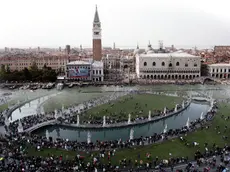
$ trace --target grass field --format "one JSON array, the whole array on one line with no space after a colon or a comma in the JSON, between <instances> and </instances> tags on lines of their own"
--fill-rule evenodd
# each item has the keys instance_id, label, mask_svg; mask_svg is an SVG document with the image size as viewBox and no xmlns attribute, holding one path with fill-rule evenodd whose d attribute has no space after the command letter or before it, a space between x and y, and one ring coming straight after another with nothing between
<instances>
[{"instance_id":1,"label":"grass field","mask_svg":"<svg viewBox=\"0 0 230 172\"><path fill-rule=\"evenodd\" d=\"M153 111L155 110L159 110L163 111L164 107L166 107L170 109L174 108L176 104L181 104L182 102L182 98L180 97L173 97L162 95L140 94L136 94L138 95L129 96L125 96L109 104L109 103L98 106L87 111L85 115L84 114L84 119L100 119L104 116L108 116L113 118L116 119L128 119L128 114L129 114L133 115L130 117L135 118L138 116L148 116L149 110Z\"/></svg>"},{"instance_id":2,"label":"grass field","mask_svg":"<svg viewBox=\"0 0 230 172\"><path fill-rule=\"evenodd\" d=\"M65 92L62 94L60 94L54 97L53 97L45 102L44 106L44 110L47 112L54 111L56 109L61 109L62 107L63 104L64 106L65 107L69 107L73 105L75 105L84 101L87 101L94 98L100 97L109 93L90 93L90 96L88 93L70 92Z\"/></svg>"},{"instance_id":3,"label":"grass field","mask_svg":"<svg viewBox=\"0 0 230 172\"><path fill-rule=\"evenodd\" d=\"M204 143L208 143L208 147L212 147L215 142L219 146L223 146L230 141L230 129L228 128L224 134L224 129L225 125L228 125L229 121L227 121L223 118L221 118L221 114L225 117L229 116L230 106L226 104L220 104L218 113L214 119L210 128L203 130L199 130L184 137L189 143L193 143L195 141L199 143L199 146L194 147L192 146L188 147L181 140L177 139L166 141L160 144L156 144L148 146L136 147L137 148L117 150L115 156L111 158L111 164L118 164L120 160L125 158L133 161L138 160L138 154L141 160L145 162L148 161L146 157L146 153L150 153L154 159L157 155L161 159L170 158L169 154L170 152L174 158L178 156L182 157L187 157L190 159L194 159L194 152L198 149L203 152L204 150ZM40 152L36 152L33 148L29 148L29 155L41 156L56 155L58 156L63 155L64 158L71 159L79 153L81 155L86 157L86 160L89 160L91 154L88 154L84 152L77 152L61 150L51 149L47 149ZM214 127L220 126L219 130L222 134L218 134ZM223 135L228 136L228 139L224 140L222 138ZM105 158L103 162L107 162L107 158ZM96 151L94 154L97 155Z\"/></svg>"},{"instance_id":4,"label":"grass field","mask_svg":"<svg viewBox=\"0 0 230 172\"><path fill-rule=\"evenodd\" d=\"M9 103L0 105L0 112L1 112L8 108L8 104L10 105L10 106L15 104L16 102L16 100L12 100L10 101L9 102Z\"/></svg>"}]
</instances>

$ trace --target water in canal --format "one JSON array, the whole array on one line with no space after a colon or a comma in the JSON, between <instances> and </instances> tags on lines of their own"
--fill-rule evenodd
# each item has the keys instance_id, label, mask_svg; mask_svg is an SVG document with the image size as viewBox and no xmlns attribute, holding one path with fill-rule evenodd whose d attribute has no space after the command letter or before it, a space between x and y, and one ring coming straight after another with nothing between
<instances>
[{"instance_id":1,"label":"water in canal","mask_svg":"<svg viewBox=\"0 0 230 172\"><path fill-rule=\"evenodd\" d=\"M19 109L16 109L12 114L10 121L14 121L23 117L32 115L36 114L38 106L44 106L45 111L50 111L56 109L60 109L63 105L68 106L92 99L93 98L100 97L107 94L111 94L115 91L139 90L146 90L146 89L157 92L171 93L179 95L193 94L208 95L212 95L216 99L224 99L229 98L230 92L230 87L222 85L184 85L180 86L176 85L158 85L154 86L146 86L124 87L113 86L109 87L105 86L101 87L74 88L70 89L66 88L60 92L54 90L50 91L42 90L37 90L33 92L22 90L14 91L14 94L18 97L29 96L31 98L38 96L42 96L40 99L33 100L29 103L27 103ZM55 138L59 137L68 139L72 140L85 141L90 137L92 141L99 140L103 140L122 139L127 140L130 136L130 127L118 129L109 130L105 129L86 131L74 128L55 126L45 127L34 132L37 134L45 135L47 134ZM176 115L164 120L153 123L140 126L134 127L131 132L134 138L142 136L149 136L156 132L157 133L162 132L166 123L169 129L180 128L185 125L188 119L192 121L199 118L202 112L205 114L207 112L209 105L207 104L202 104L192 103L189 108L180 114Z\"/></svg>"}]
</instances>

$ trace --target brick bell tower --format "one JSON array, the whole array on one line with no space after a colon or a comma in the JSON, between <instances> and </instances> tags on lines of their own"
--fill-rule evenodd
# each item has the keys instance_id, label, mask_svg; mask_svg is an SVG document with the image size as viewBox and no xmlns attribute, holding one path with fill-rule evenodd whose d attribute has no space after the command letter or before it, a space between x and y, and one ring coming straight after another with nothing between
<instances>
[{"instance_id":1,"label":"brick bell tower","mask_svg":"<svg viewBox=\"0 0 230 172\"><path fill-rule=\"evenodd\" d=\"M101 34L101 24L99 19L98 10L97 12L97 7L96 5L96 9L94 17L93 26L93 30L92 28L93 34L93 60L100 61L102 58L102 51Z\"/></svg>"}]
</instances>

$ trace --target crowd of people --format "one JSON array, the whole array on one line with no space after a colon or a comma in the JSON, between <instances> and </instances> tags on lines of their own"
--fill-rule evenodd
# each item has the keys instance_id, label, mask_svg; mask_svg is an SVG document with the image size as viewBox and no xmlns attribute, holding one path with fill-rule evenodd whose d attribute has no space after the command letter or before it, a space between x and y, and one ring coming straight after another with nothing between
<instances>
[{"instance_id":1,"label":"crowd of people","mask_svg":"<svg viewBox=\"0 0 230 172\"><path fill-rule=\"evenodd\" d=\"M11 94L9 93L4 93L6 94L2 94L0 97L0 106L6 104L7 104L11 97L10 98ZM0 112L0 125L4 125L4 113L6 112ZM9 109L4 110L6 111Z\"/></svg>"},{"instance_id":2,"label":"crowd of people","mask_svg":"<svg viewBox=\"0 0 230 172\"><path fill-rule=\"evenodd\" d=\"M21 118L20 121L22 125L24 130L26 130L34 126L42 123L45 122L53 120L57 118L59 123L60 122L64 124L71 124L75 125L79 122L75 115L70 115L74 112L71 110L75 107L70 108L64 112L60 110L56 112L55 111L44 114L38 114ZM175 112L175 108L171 109L166 108L164 113L164 111L155 110L154 112L154 116L151 117L151 121L152 120L166 116L171 113ZM122 120L108 117L107 119L105 118L106 125L114 124L119 125L126 125L128 120ZM101 119L95 119L93 120L88 120L90 121L82 120L80 125L84 125L91 124L103 126L103 120ZM149 116L142 116L134 118L130 118L130 122L132 123L136 123L141 122L148 120ZM17 129L19 125L19 120L17 120L9 124L9 131L13 132L17 132ZM87 102L88 106L84 106L89 109L90 107L89 105L96 104L91 101ZM182 107L182 105L178 105L176 110L180 110ZM55 116L55 113L61 114L61 116ZM8 126L5 125L5 128L7 132L8 130ZM138 102L135 107L139 108ZM6 118L3 118L3 124L5 123L4 119ZM185 106L188 103L190 102L185 102ZM87 103L82 104L84 105Z\"/></svg>"},{"instance_id":3,"label":"crowd of people","mask_svg":"<svg viewBox=\"0 0 230 172\"><path fill-rule=\"evenodd\" d=\"M57 118L64 124L70 124L75 125L80 123L82 125L89 125L87 124L103 126L104 121L108 125L112 124L119 125L126 125L128 121L128 115L121 111L120 113L127 116L127 119L121 119L112 117L116 115L111 114L104 119L102 118L93 118L87 119L89 120L84 119L85 113L83 113L93 107L103 104L108 103L112 108L113 104L114 106L113 101L125 95L129 95L123 100L118 101L127 101L133 98L133 94L139 94L144 92L142 91L132 91L128 92L115 92L111 95L107 95L100 98L95 98L77 105L68 107L67 109L62 108L61 110L54 110L53 112L49 112L45 113L44 110L41 113L41 108L39 105L37 110L37 114L20 119L24 130L47 121L57 119ZM139 103L136 103L134 111L134 114L140 114L134 118L129 117L131 123L135 122L136 123L145 121L150 119L145 113L143 115L143 110ZM171 109L166 108L165 111L156 110L151 112L151 118L156 119L171 113L176 110L175 108ZM17 128L19 124L19 120L10 123L10 131L16 132ZM4 125L6 119L5 115L8 109L0 116L0 125ZM182 104L177 106L177 110L180 110L182 108ZM187 101L183 104L185 105L190 102ZM77 114L82 117L77 118ZM8 129L5 125L5 128L8 132ZM107 113L105 110L105 114ZM86 115L89 116L91 115Z\"/></svg>"},{"instance_id":4,"label":"crowd of people","mask_svg":"<svg viewBox=\"0 0 230 172\"><path fill-rule=\"evenodd\" d=\"M187 157L172 157L166 160L161 160L157 157L153 157L150 153L147 153L145 158L138 155L135 161L131 161L130 156L120 160L119 164L115 164L111 163L116 156L117 149L130 148L151 144L176 137L180 137L181 142L188 146L195 146L200 143L190 143L186 141L183 136L189 132L192 132L199 127L203 129L209 128L205 120L212 119L216 112L214 109L208 113L203 121L199 119L190 123L189 127L185 126L180 129L170 130L166 132L158 133L160 134L154 133L153 136L137 138L130 140L122 141L124 140L104 141L105 142L97 141L94 143L81 142L58 139L55 140L51 137L48 138L32 134L25 133L21 134L12 131L6 138L0 140L0 171L37 172L35 171L45 172L52 171L56 172L69 171L106 171L126 171L143 170L147 171L154 168L163 170L166 167L176 168L177 163L184 163L188 164L186 168L187 170L195 169L193 163L190 163ZM210 164L216 167L215 159L209 160L208 157L213 156L220 156L223 163L219 168L222 169L227 162L224 158L224 154L230 149L227 145L222 149L215 145L214 144L210 150L205 149L204 154L200 151L194 152L194 159L196 160L198 165L205 164ZM51 154L44 157L28 155L28 150L33 148L41 152L48 149L53 148L54 150L59 149L64 149L64 150L80 152L82 151L90 153L86 154L77 154L73 160L61 155L55 156ZM26 122L25 126L34 121L26 119L22 123Z\"/></svg>"},{"instance_id":5,"label":"crowd of people","mask_svg":"<svg viewBox=\"0 0 230 172\"><path fill-rule=\"evenodd\" d=\"M56 172L69 171L96 171L134 171L134 169L139 171L143 170L148 171L151 169L158 169L162 170L166 167L176 168L175 166L180 163L187 163L186 170L195 170L193 163L190 163L187 157L172 157L166 160L161 160L157 157L153 157L150 153L147 153L145 158L138 155L135 161L131 161L130 157L125 158L120 160L119 164L110 163L116 156L117 149L132 149L138 146L147 145L162 142L162 141L178 137L187 147L196 146L200 143L195 142L189 143L183 136L200 128L205 130L209 127L206 122L214 117L215 114L218 107L215 104L210 111L205 116L204 120L198 119L193 122L190 122L189 126L185 126L180 129L172 129L159 133L155 133L151 136L124 140L98 141L94 142L84 142L72 141L64 139L54 139L51 137L46 137L40 136L30 133L18 133L17 129L19 124L18 120L5 127L8 132L6 137L0 139L0 171L37 172L47 172L52 171ZM205 164L205 165L210 164L216 166L214 157L211 161L207 157L214 156L212 157L220 156L223 163L218 168L223 170L228 161L224 159L226 151L230 151L229 147L220 148L215 144L210 150L206 150L207 144L204 152L198 151L194 153L194 158L198 165ZM39 114L22 118L20 121L24 130L43 122L55 119L55 111L48 114ZM73 160L62 155L56 156L50 154L44 157L40 156L33 156L27 152L32 149L41 152L48 149L73 151L80 152L88 152L85 154L81 155L77 153ZM73 116L69 113L76 111L75 107L72 107L63 113L64 119L60 118L58 120L59 122L68 123L68 122L75 123L77 122ZM84 107L90 108L89 107L100 104L104 101L108 102L114 98L110 96L106 101L103 97L101 101L93 101L83 103ZM135 119L135 121L148 119L143 117ZM167 109L167 113L173 112L175 109ZM158 116L165 115L164 112L158 112ZM105 121L109 124L113 122L110 121ZM98 124L102 124L102 120L97 123ZM180 104L177 109L182 107ZM219 133L217 125L216 129ZM230 120L228 118L224 120Z\"/></svg>"}]
</instances>

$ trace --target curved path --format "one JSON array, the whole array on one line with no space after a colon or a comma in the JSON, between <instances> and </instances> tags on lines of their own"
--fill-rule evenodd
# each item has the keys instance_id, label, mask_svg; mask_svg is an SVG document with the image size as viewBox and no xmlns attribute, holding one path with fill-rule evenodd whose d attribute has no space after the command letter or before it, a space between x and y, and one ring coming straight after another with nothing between
<instances>
[{"instance_id":1,"label":"curved path","mask_svg":"<svg viewBox=\"0 0 230 172\"><path fill-rule=\"evenodd\" d=\"M45 101L46 101L51 97L53 97L59 94L57 93L53 94L52 94L44 96L38 97L28 100L25 101L19 104L15 107L8 111L7 116L8 117L10 122L13 122L24 117L29 116L36 114L42 113L41 112L41 107ZM28 104L29 104L29 107L25 106Z\"/></svg>"},{"instance_id":2,"label":"curved path","mask_svg":"<svg viewBox=\"0 0 230 172\"><path fill-rule=\"evenodd\" d=\"M46 121L42 123L35 125L23 131L26 132L32 132L40 128L51 125L58 125L62 126L78 128L85 129L99 129L108 128L106 129L113 128L119 128L133 126L139 125L143 125L149 123L155 122L163 119L168 118L172 116L180 113L188 108L191 103L191 101L190 101L185 104L184 108L181 108L174 112L169 113L164 116L158 116L154 117L150 120L148 119L136 121L129 124L126 122L119 123L113 124L108 124L104 126L100 125L92 124L87 124L83 125L79 124L80 125L75 124L65 123L61 123L54 119L55 120Z\"/></svg>"},{"instance_id":3,"label":"curved path","mask_svg":"<svg viewBox=\"0 0 230 172\"><path fill-rule=\"evenodd\" d=\"M9 118L13 112L17 109L21 107L27 103L28 103L39 98L40 97L36 97L32 99L29 99L20 103L15 105L6 112L6 117Z\"/></svg>"}]
</instances>

